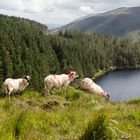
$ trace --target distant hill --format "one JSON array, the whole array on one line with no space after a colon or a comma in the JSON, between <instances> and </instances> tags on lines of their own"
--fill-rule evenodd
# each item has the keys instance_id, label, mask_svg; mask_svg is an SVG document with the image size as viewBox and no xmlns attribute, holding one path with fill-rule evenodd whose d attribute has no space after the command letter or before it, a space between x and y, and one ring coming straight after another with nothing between
<instances>
[{"instance_id":1,"label":"distant hill","mask_svg":"<svg viewBox=\"0 0 140 140\"><path fill-rule=\"evenodd\" d=\"M51 30L62 26L63 25L57 24L47 24L49 30Z\"/></svg>"},{"instance_id":2,"label":"distant hill","mask_svg":"<svg viewBox=\"0 0 140 140\"><path fill-rule=\"evenodd\" d=\"M64 29L72 29L83 32L94 32L102 34L106 34L115 36L119 37L126 36L131 38L133 33L134 35L135 33L135 38L133 37L134 40L140 39L140 35L138 34L138 30L140 30L140 7L132 7L130 8L121 8L110 11L102 14L87 16L87 18L85 17L70 23L57 29L52 31L53 32ZM131 37L130 35L131 33Z\"/></svg>"}]
</instances>

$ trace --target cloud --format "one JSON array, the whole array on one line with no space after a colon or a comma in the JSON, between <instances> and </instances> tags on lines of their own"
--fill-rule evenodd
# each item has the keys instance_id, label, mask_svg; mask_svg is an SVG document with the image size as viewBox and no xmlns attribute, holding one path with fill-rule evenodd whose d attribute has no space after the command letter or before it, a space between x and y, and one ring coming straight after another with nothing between
<instances>
[{"instance_id":1,"label":"cloud","mask_svg":"<svg viewBox=\"0 0 140 140\"><path fill-rule=\"evenodd\" d=\"M94 14L108 11L116 8L123 7L131 7L140 5L140 0L114 0L0 0L0 13L28 18L35 20L36 20L45 24L65 24L80 17L90 14Z\"/></svg>"},{"instance_id":2,"label":"cloud","mask_svg":"<svg viewBox=\"0 0 140 140\"><path fill-rule=\"evenodd\" d=\"M86 13L92 13L93 11L93 9L89 6L81 6L80 9L81 12Z\"/></svg>"},{"instance_id":3,"label":"cloud","mask_svg":"<svg viewBox=\"0 0 140 140\"><path fill-rule=\"evenodd\" d=\"M48 1L42 0L0 0L0 9L4 9L16 11L21 11L19 12L23 11L29 13L27 12L32 13L41 13L45 11L45 10L49 10L48 11L53 8L52 4Z\"/></svg>"}]
</instances>

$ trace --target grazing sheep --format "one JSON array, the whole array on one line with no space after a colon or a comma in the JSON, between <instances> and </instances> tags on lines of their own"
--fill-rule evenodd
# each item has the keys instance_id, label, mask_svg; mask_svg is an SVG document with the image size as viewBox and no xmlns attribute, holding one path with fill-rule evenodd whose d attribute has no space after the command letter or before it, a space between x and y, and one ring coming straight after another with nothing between
<instances>
[{"instance_id":1,"label":"grazing sheep","mask_svg":"<svg viewBox=\"0 0 140 140\"><path fill-rule=\"evenodd\" d=\"M64 87L65 92L66 91L66 87L69 86L69 85L74 79L78 77L77 73L74 71L72 71L68 74L54 75L49 75L44 79L45 89L45 94L43 95L48 95L51 89L54 88Z\"/></svg>"},{"instance_id":2,"label":"grazing sheep","mask_svg":"<svg viewBox=\"0 0 140 140\"><path fill-rule=\"evenodd\" d=\"M93 82L93 80L89 78L84 78L82 81L82 83L81 88L89 90L90 92L99 94L100 96L107 97L109 100L110 95L101 88L100 86Z\"/></svg>"},{"instance_id":3,"label":"grazing sheep","mask_svg":"<svg viewBox=\"0 0 140 140\"><path fill-rule=\"evenodd\" d=\"M10 100L10 94L13 93L20 92L24 90L29 83L31 79L31 77L29 76L25 76L22 78L14 79L10 78L6 79L3 84L3 88L5 93L6 93L6 96L8 94Z\"/></svg>"}]
</instances>

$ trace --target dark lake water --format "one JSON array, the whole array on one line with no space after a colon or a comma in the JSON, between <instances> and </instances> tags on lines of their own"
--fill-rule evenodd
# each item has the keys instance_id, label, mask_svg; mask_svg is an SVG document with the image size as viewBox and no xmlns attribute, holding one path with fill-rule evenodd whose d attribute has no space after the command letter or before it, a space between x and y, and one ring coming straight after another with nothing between
<instances>
[{"instance_id":1,"label":"dark lake water","mask_svg":"<svg viewBox=\"0 0 140 140\"><path fill-rule=\"evenodd\" d=\"M110 93L110 101L128 101L129 99L136 98L140 98L140 70L117 70L119 71L114 71L104 75L96 80L95 82L101 86L104 90Z\"/></svg>"}]
</instances>

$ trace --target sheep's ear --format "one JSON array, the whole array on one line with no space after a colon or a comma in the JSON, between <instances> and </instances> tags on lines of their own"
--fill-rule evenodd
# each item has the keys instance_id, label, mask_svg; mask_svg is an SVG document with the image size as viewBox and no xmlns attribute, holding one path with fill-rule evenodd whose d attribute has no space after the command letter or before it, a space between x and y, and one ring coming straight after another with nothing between
<instances>
[{"instance_id":1,"label":"sheep's ear","mask_svg":"<svg viewBox=\"0 0 140 140\"><path fill-rule=\"evenodd\" d=\"M27 75L25 75L24 74L23 79L28 79Z\"/></svg>"},{"instance_id":2,"label":"sheep's ear","mask_svg":"<svg viewBox=\"0 0 140 140\"><path fill-rule=\"evenodd\" d=\"M71 74L73 72L71 71L70 70L68 74Z\"/></svg>"},{"instance_id":3,"label":"sheep's ear","mask_svg":"<svg viewBox=\"0 0 140 140\"><path fill-rule=\"evenodd\" d=\"M71 72L69 73L69 77L73 76L74 74L75 73Z\"/></svg>"},{"instance_id":4,"label":"sheep's ear","mask_svg":"<svg viewBox=\"0 0 140 140\"><path fill-rule=\"evenodd\" d=\"M23 79L27 78L26 77L26 75L23 75Z\"/></svg>"},{"instance_id":5,"label":"sheep's ear","mask_svg":"<svg viewBox=\"0 0 140 140\"><path fill-rule=\"evenodd\" d=\"M69 74L72 72L70 71L68 72L66 73Z\"/></svg>"}]
</instances>

